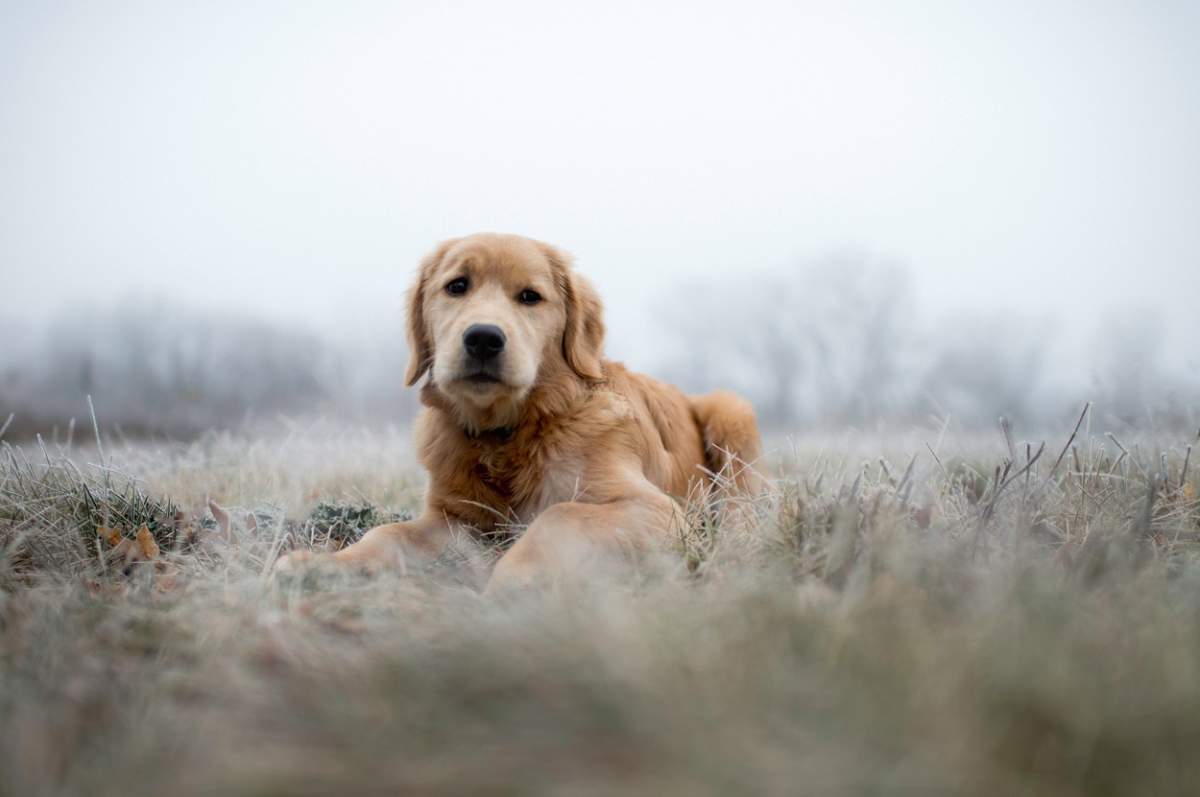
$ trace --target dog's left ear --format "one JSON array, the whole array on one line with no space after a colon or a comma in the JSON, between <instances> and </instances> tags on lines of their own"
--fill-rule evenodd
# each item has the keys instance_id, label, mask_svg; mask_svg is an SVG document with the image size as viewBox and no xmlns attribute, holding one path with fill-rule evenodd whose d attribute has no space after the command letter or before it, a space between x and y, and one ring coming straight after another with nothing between
<instances>
[{"instance_id":1,"label":"dog's left ear","mask_svg":"<svg viewBox=\"0 0 1200 797\"><path fill-rule=\"evenodd\" d=\"M585 279L572 271L570 255L543 243L542 248L553 269L558 287L564 298L566 309L566 321L562 341L562 352L567 363L581 378L594 381L604 379L601 362L605 331L601 301L593 286Z\"/></svg>"},{"instance_id":2,"label":"dog's left ear","mask_svg":"<svg viewBox=\"0 0 1200 797\"><path fill-rule=\"evenodd\" d=\"M409 290L408 301L407 335L409 350L409 360L405 380L408 387L414 385L431 367L433 359L433 349L431 345L424 315L424 295L428 281L449 250L459 239L453 239L441 243L436 249L422 260L419 267L416 281Z\"/></svg>"}]
</instances>

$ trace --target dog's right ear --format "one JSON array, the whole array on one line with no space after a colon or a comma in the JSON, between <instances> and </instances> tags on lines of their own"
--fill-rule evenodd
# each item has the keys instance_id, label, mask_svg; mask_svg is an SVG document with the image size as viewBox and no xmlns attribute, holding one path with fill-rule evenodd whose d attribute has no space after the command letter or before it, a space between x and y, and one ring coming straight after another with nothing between
<instances>
[{"instance_id":1,"label":"dog's right ear","mask_svg":"<svg viewBox=\"0 0 1200 797\"><path fill-rule=\"evenodd\" d=\"M424 295L430 278L449 250L460 239L452 239L443 242L420 262L416 281L410 289L408 295L407 337L409 351L409 361L405 378L407 386L413 386L430 368L433 361L433 350L424 314Z\"/></svg>"}]
</instances>

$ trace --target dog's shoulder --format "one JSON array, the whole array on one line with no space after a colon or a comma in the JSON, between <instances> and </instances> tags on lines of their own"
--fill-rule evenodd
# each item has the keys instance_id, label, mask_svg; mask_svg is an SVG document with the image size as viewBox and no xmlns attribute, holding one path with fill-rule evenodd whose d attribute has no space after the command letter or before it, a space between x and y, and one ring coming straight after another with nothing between
<instances>
[{"instance_id":1,"label":"dog's shoulder","mask_svg":"<svg viewBox=\"0 0 1200 797\"><path fill-rule=\"evenodd\" d=\"M703 439L688 397L676 387L647 375L631 371L618 364L606 363L606 371L609 375L608 387L611 393L619 397L625 410L623 427L627 432L626 439L643 466L646 475L651 481L670 494L680 495L687 492L689 482L696 474L696 466L704 463Z\"/></svg>"}]
</instances>

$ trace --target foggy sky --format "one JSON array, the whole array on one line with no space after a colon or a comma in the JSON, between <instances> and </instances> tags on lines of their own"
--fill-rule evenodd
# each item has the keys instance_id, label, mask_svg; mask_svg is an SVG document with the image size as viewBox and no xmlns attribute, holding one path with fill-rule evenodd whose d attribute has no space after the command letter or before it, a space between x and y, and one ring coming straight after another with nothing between
<instances>
[{"instance_id":1,"label":"foggy sky","mask_svg":"<svg viewBox=\"0 0 1200 797\"><path fill-rule=\"evenodd\" d=\"M607 298L618 349L652 326L655 305L674 282L726 269L782 269L832 250L855 248L911 267L922 306L933 312L966 306L1051 311L1070 326L1114 307L1168 317L1176 335L1200 331L1200 14L1195 3L982 4L978 3L484 3L260 3L3 3L0 20L0 278L10 320L74 302L148 293L323 327L372 325L399 312L401 294L418 258L439 239L482 229L521 232L572 250Z\"/></svg>"}]
</instances>

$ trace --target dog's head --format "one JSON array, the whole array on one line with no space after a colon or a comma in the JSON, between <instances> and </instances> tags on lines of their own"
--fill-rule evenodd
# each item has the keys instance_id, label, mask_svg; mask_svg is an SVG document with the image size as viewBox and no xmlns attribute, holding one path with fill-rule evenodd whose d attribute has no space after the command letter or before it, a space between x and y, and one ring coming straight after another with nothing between
<instances>
[{"instance_id":1,"label":"dog's head","mask_svg":"<svg viewBox=\"0 0 1200 797\"><path fill-rule=\"evenodd\" d=\"M540 380L565 376L583 380L601 380L601 353L604 331L599 300L591 286L571 270L570 257L550 245L515 235L479 234L444 242L421 263L417 279L409 294L408 338L411 358L406 379L411 387L428 371L439 393L484 428L510 425L525 398Z\"/></svg>"}]
</instances>

